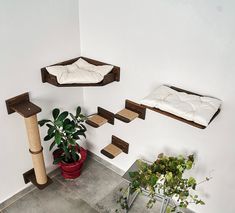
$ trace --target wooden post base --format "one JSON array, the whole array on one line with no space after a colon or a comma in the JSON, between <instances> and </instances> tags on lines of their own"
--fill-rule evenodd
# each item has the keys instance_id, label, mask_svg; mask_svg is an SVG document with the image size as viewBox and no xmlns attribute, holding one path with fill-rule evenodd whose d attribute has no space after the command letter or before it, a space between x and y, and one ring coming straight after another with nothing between
<instances>
[{"instance_id":1,"label":"wooden post base","mask_svg":"<svg viewBox=\"0 0 235 213\"><path fill-rule=\"evenodd\" d=\"M34 169L32 169L28 171L23 174L23 176L25 184L29 183L30 182L34 185L39 189L42 190L48 186L49 185L53 183L52 179L51 178L47 176L47 183L43 184L39 184L37 183L35 174Z\"/></svg>"}]
</instances>

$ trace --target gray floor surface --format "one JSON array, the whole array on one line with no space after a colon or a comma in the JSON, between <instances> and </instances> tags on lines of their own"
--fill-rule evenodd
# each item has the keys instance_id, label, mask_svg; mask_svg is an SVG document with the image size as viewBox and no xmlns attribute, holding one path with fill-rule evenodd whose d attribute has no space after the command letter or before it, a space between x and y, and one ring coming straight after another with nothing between
<instances>
[{"instance_id":1,"label":"gray floor surface","mask_svg":"<svg viewBox=\"0 0 235 213\"><path fill-rule=\"evenodd\" d=\"M0 211L0 213L68 213L98 213L96 212L105 213L115 213L115 209L119 209L119 212L123 212L120 208L116 201L118 196L119 190L122 186L126 186L126 182L121 177L98 162L88 158L85 165L81 176L75 180L64 180L59 173L53 177L53 183L45 189L41 191L35 188L32 189L22 197ZM159 213L159 203L156 204L153 209L147 210L145 206L147 199L145 196L140 195L134 203L129 213Z\"/></svg>"}]
</instances>

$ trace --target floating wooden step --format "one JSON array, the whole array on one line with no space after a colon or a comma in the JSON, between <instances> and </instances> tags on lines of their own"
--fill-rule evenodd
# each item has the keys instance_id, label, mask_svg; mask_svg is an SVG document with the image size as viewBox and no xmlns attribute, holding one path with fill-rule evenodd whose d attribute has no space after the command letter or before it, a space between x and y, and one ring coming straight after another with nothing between
<instances>
[{"instance_id":1,"label":"floating wooden step","mask_svg":"<svg viewBox=\"0 0 235 213\"><path fill-rule=\"evenodd\" d=\"M89 118L87 118L89 119L85 122L89 125L93 127L97 128L105 124L105 123L109 123L113 125L114 125L114 113L111 112L104 109L100 107L98 107L97 110L97 114L94 115Z\"/></svg>"},{"instance_id":2,"label":"floating wooden step","mask_svg":"<svg viewBox=\"0 0 235 213\"><path fill-rule=\"evenodd\" d=\"M122 110L115 114L115 118L116 118L124 122L128 123L132 121L133 120L138 117L144 120L145 118L146 112L146 108L142 106L141 105L129 100L126 100L125 105L125 109Z\"/></svg>"},{"instance_id":3,"label":"floating wooden step","mask_svg":"<svg viewBox=\"0 0 235 213\"><path fill-rule=\"evenodd\" d=\"M112 138L112 140L111 144L108 145L103 149L101 151L102 154L111 159L115 158L117 156L121 153L123 152L127 154L128 154L129 150L129 145L128 143L113 135Z\"/></svg>"},{"instance_id":4,"label":"floating wooden step","mask_svg":"<svg viewBox=\"0 0 235 213\"><path fill-rule=\"evenodd\" d=\"M55 86L60 87L77 87L104 86L111 83L115 81L120 81L120 67L116 66L114 66L111 72L104 76L104 78L101 82L97 83L81 83L63 84L59 84L57 80L56 76L55 76L51 74L47 71L46 67L42 68L41 67L41 72L42 82L44 83L46 82ZM49 66L61 65L64 66L64 65L68 65L72 64L80 58L81 58L90 63L97 66L102 65L111 65L106 63L94 60L89 58L83 57L78 57L76 58L62 62L55 64Z\"/></svg>"}]
</instances>

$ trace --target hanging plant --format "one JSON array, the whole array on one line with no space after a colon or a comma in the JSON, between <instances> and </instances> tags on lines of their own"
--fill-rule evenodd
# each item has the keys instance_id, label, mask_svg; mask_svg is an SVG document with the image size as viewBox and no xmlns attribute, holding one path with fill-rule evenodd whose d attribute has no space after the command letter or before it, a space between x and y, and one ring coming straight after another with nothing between
<instances>
[{"instance_id":1,"label":"hanging plant","mask_svg":"<svg viewBox=\"0 0 235 213\"><path fill-rule=\"evenodd\" d=\"M164 195L173 199L177 201L179 207L183 208L187 207L189 203L204 205L205 204L199 197L196 193L196 189L198 185L203 182L207 181L211 178L207 178L201 182L197 183L194 177L185 178L184 174L186 170L191 170L194 164L194 155L190 155L186 157L184 157L181 155L177 157L167 156L160 154L155 162L151 164L138 160L138 171L130 172L129 175L131 179L130 188L130 193L132 194L137 191L142 193L143 189L147 191L149 199L146 206L148 208L152 208L156 201L156 197L157 193ZM127 189L121 189L122 193L118 200L118 201L123 209L128 209L127 201ZM174 212L178 206L168 207L166 212Z\"/></svg>"}]
</instances>

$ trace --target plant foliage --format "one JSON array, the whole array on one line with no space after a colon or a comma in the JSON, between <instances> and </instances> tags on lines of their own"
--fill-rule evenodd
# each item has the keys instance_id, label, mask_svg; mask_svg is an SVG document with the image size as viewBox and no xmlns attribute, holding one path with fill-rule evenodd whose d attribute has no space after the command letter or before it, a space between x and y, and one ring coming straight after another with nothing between
<instances>
[{"instance_id":1,"label":"plant foliage","mask_svg":"<svg viewBox=\"0 0 235 213\"><path fill-rule=\"evenodd\" d=\"M159 193L171 198L175 199L181 208L186 208L190 202L192 203L204 205L204 202L195 193L197 185L198 185L194 177L185 178L184 174L186 170L191 170L193 166L194 162L194 156L192 155L185 157L181 156L175 157L171 157L160 154L157 159L153 164L148 164L138 159L138 171L130 172L129 174L131 179L130 188L130 193L132 194L137 191L142 192L144 189L148 191L149 200L147 204L147 208L152 208L152 207L156 201L156 194ZM121 207L126 209L128 208L127 201L127 189L121 189L122 193L118 200L121 205ZM173 213L176 209L176 206L167 210ZM206 178L205 181L209 180L209 178Z\"/></svg>"},{"instance_id":2,"label":"plant foliage","mask_svg":"<svg viewBox=\"0 0 235 213\"><path fill-rule=\"evenodd\" d=\"M75 162L79 160L79 146L78 142L79 142L81 136L86 137L85 133L87 130L83 124L87 117L81 114L81 107L78 106L76 110L76 114L75 115L66 111L61 112L58 108L53 109L52 114L53 120L46 119L40 120L38 123L41 127L45 125L48 127L47 134L44 138L44 142L45 141L53 140L49 148L50 152L56 145L57 149L54 151L59 154L56 155L53 163L56 164L62 161L68 163Z\"/></svg>"}]
</instances>

